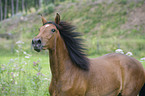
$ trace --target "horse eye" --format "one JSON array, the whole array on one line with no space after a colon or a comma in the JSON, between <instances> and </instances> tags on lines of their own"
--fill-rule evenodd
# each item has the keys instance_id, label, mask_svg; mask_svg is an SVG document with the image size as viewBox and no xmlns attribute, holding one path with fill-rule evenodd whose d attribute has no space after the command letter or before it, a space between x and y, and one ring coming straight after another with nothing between
<instances>
[{"instance_id":1,"label":"horse eye","mask_svg":"<svg viewBox=\"0 0 145 96\"><path fill-rule=\"evenodd\" d=\"M54 32L57 30L53 29L50 31Z\"/></svg>"}]
</instances>

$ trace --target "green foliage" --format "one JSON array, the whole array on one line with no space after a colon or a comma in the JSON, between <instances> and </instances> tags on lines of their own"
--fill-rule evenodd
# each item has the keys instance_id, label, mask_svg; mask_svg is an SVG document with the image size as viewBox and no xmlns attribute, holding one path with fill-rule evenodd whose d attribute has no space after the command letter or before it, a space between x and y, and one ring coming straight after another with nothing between
<instances>
[{"instance_id":1,"label":"green foliage","mask_svg":"<svg viewBox=\"0 0 145 96\"><path fill-rule=\"evenodd\" d=\"M120 0L120 4L127 4L127 0Z\"/></svg>"},{"instance_id":2,"label":"green foliage","mask_svg":"<svg viewBox=\"0 0 145 96\"><path fill-rule=\"evenodd\" d=\"M87 42L88 42L87 44L87 48L90 50L87 50L87 52L90 56L93 55L99 55L111 53L114 53L116 49L120 48L124 50L126 52L130 51L131 52L133 53L135 58L139 58L145 56L144 52L142 51L145 49L145 45L143 44L145 41L144 39L136 40L132 39L124 40L111 37L113 38L111 39L100 39L94 36L88 36L87 39L86 43Z\"/></svg>"},{"instance_id":3,"label":"green foliage","mask_svg":"<svg viewBox=\"0 0 145 96\"><path fill-rule=\"evenodd\" d=\"M37 58L36 56L34 57L26 52L23 48L22 46L24 43L19 41L17 44L18 47L16 51L17 52L17 56L12 56L12 55L6 58L4 58L4 57L0 59L0 80L0 88L1 96L8 96L12 95L19 96L17 95L30 96L49 96L48 89L48 84L50 83L50 79L51 75L49 69L48 58L46 55L44 60L41 59L45 57L43 56L42 55L40 60L39 55Z\"/></svg>"},{"instance_id":4,"label":"green foliage","mask_svg":"<svg viewBox=\"0 0 145 96\"><path fill-rule=\"evenodd\" d=\"M55 5L51 3L50 5L49 3L48 7L47 5L43 11L45 14L50 14L54 12Z\"/></svg>"}]
</instances>

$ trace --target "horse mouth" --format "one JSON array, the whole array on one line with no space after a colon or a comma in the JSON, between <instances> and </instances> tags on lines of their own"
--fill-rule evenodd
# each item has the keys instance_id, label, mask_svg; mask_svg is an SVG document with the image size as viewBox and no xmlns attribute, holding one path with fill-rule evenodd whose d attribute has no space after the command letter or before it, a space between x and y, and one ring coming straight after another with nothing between
<instances>
[{"instance_id":1,"label":"horse mouth","mask_svg":"<svg viewBox=\"0 0 145 96\"><path fill-rule=\"evenodd\" d=\"M34 50L38 52L40 52L42 50L46 50L48 48L45 46L43 46L39 48L35 47Z\"/></svg>"},{"instance_id":2,"label":"horse mouth","mask_svg":"<svg viewBox=\"0 0 145 96\"><path fill-rule=\"evenodd\" d=\"M40 52L41 50L40 49L36 49L34 48L35 51Z\"/></svg>"},{"instance_id":3,"label":"horse mouth","mask_svg":"<svg viewBox=\"0 0 145 96\"><path fill-rule=\"evenodd\" d=\"M46 50L48 48L46 46L42 46L42 50Z\"/></svg>"},{"instance_id":4,"label":"horse mouth","mask_svg":"<svg viewBox=\"0 0 145 96\"><path fill-rule=\"evenodd\" d=\"M34 50L38 52L40 52L42 50L42 46L34 45L33 46Z\"/></svg>"}]
</instances>

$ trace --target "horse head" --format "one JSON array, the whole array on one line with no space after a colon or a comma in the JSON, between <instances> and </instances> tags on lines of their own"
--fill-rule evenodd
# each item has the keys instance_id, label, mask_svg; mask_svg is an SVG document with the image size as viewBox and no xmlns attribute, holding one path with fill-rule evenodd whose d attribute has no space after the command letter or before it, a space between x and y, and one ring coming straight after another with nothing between
<instances>
[{"instance_id":1,"label":"horse head","mask_svg":"<svg viewBox=\"0 0 145 96\"><path fill-rule=\"evenodd\" d=\"M47 22L47 20L42 16L41 15L43 25L41 28L40 26L39 33L36 37L33 38L32 42L32 46L33 46L35 51L40 52L41 50L45 50L48 49L53 50L55 48L56 40L59 35L59 31L56 26L58 26L58 25L60 21L60 16L57 12L55 19L55 23L51 22Z\"/></svg>"}]
</instances>

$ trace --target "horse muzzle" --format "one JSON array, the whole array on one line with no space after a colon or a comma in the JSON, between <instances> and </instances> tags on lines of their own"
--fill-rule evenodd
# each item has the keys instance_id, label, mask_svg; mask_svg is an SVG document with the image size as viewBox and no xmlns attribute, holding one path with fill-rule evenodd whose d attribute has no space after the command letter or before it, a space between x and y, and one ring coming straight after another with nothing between
<instances>
[{"instance_id":1,"label":"horse muzzle","mask_svg":"<svg viewBox=\"0 0 145 96\"><path fill-rule=\"evenodd\" d=\"M34 38L32 41L32 45L35 51L40 52L42 48L42 44L41 39L38 38Z\"/></svg>"}]
</instances>

